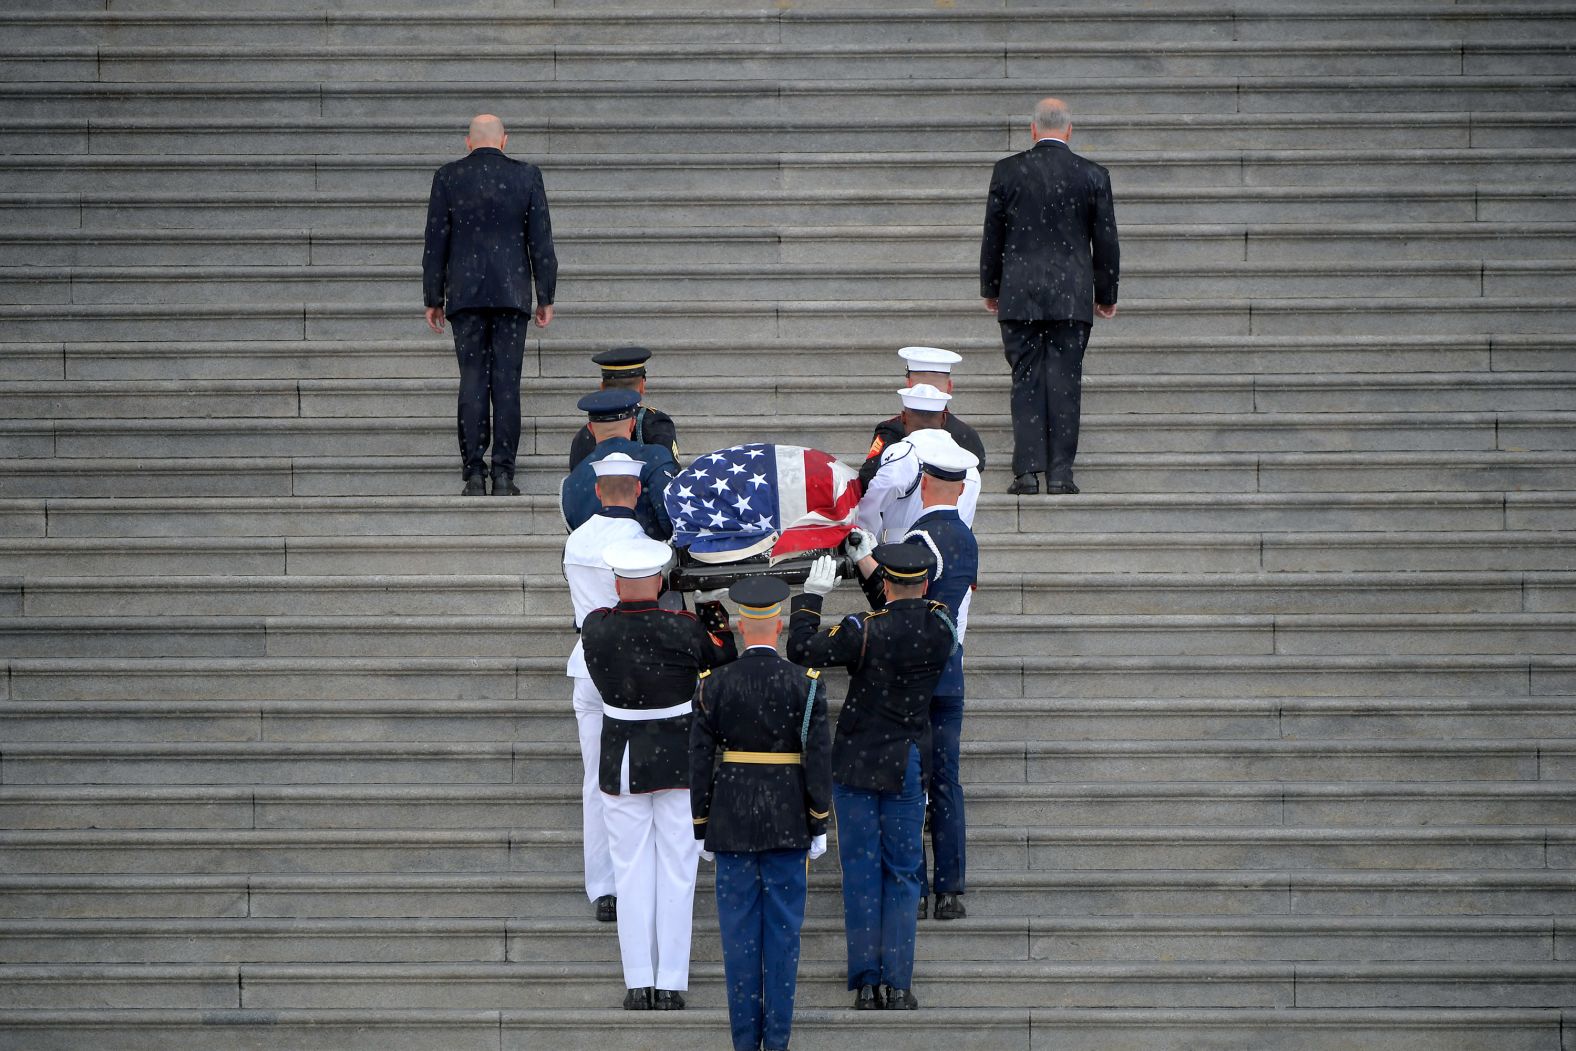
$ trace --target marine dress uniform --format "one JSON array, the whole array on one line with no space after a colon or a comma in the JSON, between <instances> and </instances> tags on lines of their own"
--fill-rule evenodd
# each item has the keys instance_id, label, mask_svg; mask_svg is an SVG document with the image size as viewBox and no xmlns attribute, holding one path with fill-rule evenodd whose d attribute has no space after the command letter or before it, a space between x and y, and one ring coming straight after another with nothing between
<instances>
[{"instance_id":1,"label":"marine dress uniform","mask_svg":"<svg viewBox=\"0 0 1576 1051\"><path fill-rule=\"evenodd\" d=\"M595 490L594 462L613 453L623 453L644 464L640 476L642 490L636 509L637 518L649 538L666 541L672 534L672 525L664 504L663 493L678 469L671 452L661 446L641 444L622 437L612 437L596 444L593 450L562 482L560 492L561 513L569 530L577 529L601 508ZM634 391L615 389L595 392L580 399L577 406L593 422L614 422L632 417L638 407L639 397Z\"/></svg>"},{"instance_id":2,"label":"marine dress uniform","mask_svg":"<svg viewBox=\"0 0 1576 1051\"><path fill-rule=\"evenodd\" d=\"M866 487L856 514L856 523L881 542L900 542L920 513L920 460L911 441L907 438L884 449L881 465ZM929 412L942 411L950 400L950 395L926 384L899 390L905 407ZM958 504L960 516L966 524L972 527L980 488L980 477L977 467L966 473L964 490Z\"/></svg>"},{"instance_id":3,"label":"marine dress uniform","mask_svg":"<svg viewBox=\"0 0 1576 1051\"><path fill-rule=\"evenodd\" d=\"M859 472L861 486L868 486L881 465L881 455L886 448L903 440L908 434L901 415L884 420L876 425L869 450ZM907 373L944 373L950 375L953 366L962 360L961 355L941 348L910 346L899 349L898 355L903 359ZM949 410L945 418L944 428L959 444L977 457L980 471L985 467L986 455L983 443L976 430Z\"/></svg>"},{"instance_id":4,"label":"marine dress uniform","mask_svg":"<svg viewBox=\"0 0 1576 1051\"><path fill-rule=\"evenodd\" d=\"M922 886L922 903L933 887L936 898L932 914L937 920L960 919L966 915L961 897L965 890L966 863L964 795L960 775L960 742L964 708L964 643L972 596L978 580L979 552L976 537L960 517L956 506L933 504L925 508L902 542L923 545L935 556L937 568L925 597L944 604L957 627L958 645L937 684L930 708L932 738L930 779L928 783L928 813L934 877ZM961 481L976 459L943 431L927 430L914 435L924 472L946 481Z\"/></svg>"},{"instance_id":5,"label":"marine dress uniform","mask_svg":"<svg viewBox=\"0 0 1576 1051\"><path fill-rule=\"evenodd\" d=\"M783 1051L789 1046L806 894L808 860L825 851L825 831L831 808L831 762L825 698L819 671L802 669L780 657L773 645L749 646L737 661L700 678L690 740L690 785L695 835L716 858L716 892L734 1051ZM781 616L790 591L786 583L773 578L747 577L729 590L742 618L770 621Z\"/></svg>"},{"instance_id":6,"label":"marine dress uniform","mask_svg":"<svg viewBox=\"0 0 1576 1051\"><path fill-rule=\"evenodd\" d=\"M689 798L689 736L693 697L699 672L732 661L737 653L720 602L700 603L698 615L661 609L655 601L620 601L616 606L588 612L582 624L585 660L604 703L599 775L618 900L618 930L626 990L625 1009L682 1009L688 983L694 886L698 856ZM667 546L645 537L612 544L603 554L616 576L634 579L658 575L672 554Z\"/></svg>"},{"instance_id":7,"label":"marine dress uniform","mask_svg":"<svg viewBox=\"0 0 1576 1051\"><path fill-rule=\"evenodd\" d=\"M583 862L586 893L596 906L596 919L607 923L616 919L615 886L598 775L604 705L586 666L583 642L577 638L565 671L573 680L572 703L577 725L583 768L582 801ZM563 571L572 597L577 634L586 615L594 609L611 607L619 603L612 572L602 555L614 542L645 537L632 508L606 505L568 536L563 557ZM596 477L638 476L644 464L621 453L612 453L593 464Z\"/></svg>"},{"instance_id":8,"label":"marine dress uniform","mask_svg":"<svg viewBox=\"0 0 1576 1051\"><path fill-rule=\"evenodd\" d=\"M831 565L825 555L806 582L806 593L794 601L787 654L793 662L813 667L843 666L852 673L848 693L838 719L833 746L833 799L839 834L848 961L848 989L857 991L855 1008L913 1009L918 1004L911 991L918 906L923 866L924 785L929 773L931 697L955 645L954 627L943 605L920 597L889 601L882 610L851 615L829 629L819 630L822 599L836 578L817 584L819 564ZM934 555L921 545L885 544L872 552L883 572L902 584L923 584L935 567Z\"/></svg>"},{"instance_id":9,"label":"marine dress uniform","mask_svg":"<svg viewBox=\"0 0 1576 1051\"><path fill-rule=\"evenodd\" d=\"M644 404L644 388L639 391L641 402L634 413L635 423L633 439L636 443L658 445L670 449L676 462L680 456L676 436L676 427L671 417L662 411ZM600 366L605 390L609 381L623 378L643 380L647 376L646 365L652 354L646 347L627 346L612 349L593 356L593 362ZM572 439L568 466L571 471L590 454L597 443L588 426L579 429Z\"/></svg>"}]
</instances>

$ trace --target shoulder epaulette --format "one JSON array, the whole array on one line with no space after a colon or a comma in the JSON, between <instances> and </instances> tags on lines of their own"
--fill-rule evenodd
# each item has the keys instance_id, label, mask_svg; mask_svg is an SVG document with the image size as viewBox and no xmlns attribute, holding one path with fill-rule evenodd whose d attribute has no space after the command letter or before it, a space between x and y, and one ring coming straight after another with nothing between
<instances>
[{"instance_id":1,"label":"shoulder epaulette","mask_svg":"<svg viewBox=\"0 0 1576 1051\"><path fill-rule=\"evenodd\" d=\"M821 674L820 669L815 669L813 668L806 671L807 678L814 680L820 678Z\"/></svg>"}]
</instances>

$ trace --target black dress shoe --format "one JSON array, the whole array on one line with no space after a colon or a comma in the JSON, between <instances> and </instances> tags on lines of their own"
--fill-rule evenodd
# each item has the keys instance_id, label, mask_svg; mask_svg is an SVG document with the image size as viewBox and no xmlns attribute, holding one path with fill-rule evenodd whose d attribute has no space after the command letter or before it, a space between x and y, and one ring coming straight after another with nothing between
<instances>
[{"instance_id":1,"label":"black dress shoe","mask_svg":"<svg viewBox=\"0 0 1576 1051\"><path fill-rule=\"evenodd\" d=\"M862 985L856 993L856 998L853 1005L855 1010L879 1010L884 1006L877 988L872 985Z\"/></svg>"},{"instance_id":2,"label":"black dress shoe","mask_svg":"<svg viewBox=\"0 0 1576 1051\"><path fill-rule=\"evenodd\" d=\"M922 896L919 900L917 914L917 918L922 920L928 918L928 897Z\"/></svg>"},{"instance_id":3,"label":"black dress shoe","mask_svg":"<svg viewBox=\"0 0 1576 1051\"><path fill-rule=\"evenodd\" d=\"M656 989L652 1005L652 1010L665 1011L676 1011L685 1009L686 1003L680 992L667 990Z\"/></svg>"},{"instance_id":4,"label":"black dress shoe","mask_svg":"<svg viewBox=\"0 0 1576 1051\"><path fill-rule=\"evenodd\" d=\"M486 477L480 473L467 476L461 496L483 496L487 495Z\"/></svg>"},{"instance_id":5,"label":"black dress shoe","mask_svg":"<svg viewBox=\"0 0 1576 1051\"><path fill-rule=\"evenodd\" d=\"M965 918L967 914L961 894L937 894L933 917L937 920L952 920Z\"/></svg>"},{"instance_id":6,"label":"black dress shoe","mask_svg":"<svg viewBox=\"0 0 1576 1051\"><path fill-rule=\"evenodd\" d=\"M1039 492L1038 476L1034 473L1018 474L1006 492L1011 495L1033 495Z\"/></svg>"},{"instance_id":7,"label":"black dress shoe","mask_svg":"<svg viewBox=\"0 0 1576 1051\"><path fill-rule=\"evenodd\" d=\"M598 897L595 902L595 917L597 921L606 923L617 921L616 896L609 894Z\"/></svg>"},{"instance_id":8,"label":"black dress shoe","mask_svg":"<svg viewBox=\"0 0 1576 1051\"><path fill-rule=\"evenodd\" d=\"M623 1009L631 1011L640 1011L651 1010L653 1006L653 989L649 987L628 989L623 1004Z\"/></svg>"},{"instance_id":9,"label":"black dress shoe","mask_svg":"<svg viewBox=\"0 0 1576 1051\"><path fill-rule=\"evenodd\" d=\"M1047 494L1052 495L1073 495L1081 492L1080 488L1070 479L1062 481L1049 481L1047 485Z\"/></svg>"},{"instance_id":10,"label":"black dress shoe","mask_svg":"<svg viewBox=\"0 0 1576 1051\"><path fill-rule=\"evenodd\" d=\"M515 484L512 474L499 474L494 476L491 496L518 496L522 493Z\"/></svg>"},{"instance_id":11,"label":"black dress shoe","mask_svg":"<svg viewBox=\"0 0 1576 1051\"><path fill-rule=\"evenodd\" d=\"M896 989L890 986L884 986L884 1009L889 1010L915 1010L919 1007L917 999L909 989Z\"/></svg>"}]
</instances>

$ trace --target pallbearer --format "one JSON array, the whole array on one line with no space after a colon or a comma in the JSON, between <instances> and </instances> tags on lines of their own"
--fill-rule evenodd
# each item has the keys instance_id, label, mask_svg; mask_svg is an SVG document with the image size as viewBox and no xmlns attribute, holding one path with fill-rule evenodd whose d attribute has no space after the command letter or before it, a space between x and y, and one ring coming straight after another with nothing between
<instances>
[{"instance_id":1,"label":"pallbearer","mask_svg":"<svg viewBox=\"0 0 1576 1051\"><path fill-rule=\"evenodd\" d=\"M699 853L692 829L689 783L689 734L694 695L699 672L733 660L736 651L721 602L698 602L697 615L660 609L657 602L671 548L644 537L619 541L606 549L602 557L614 572L619 604L587 613L581 625L586 667L604 703L599 774L617 897L617 921L626 990L626 1010L683 1010L689 972L693 894Z\"/></svg>"},{"instance_id":2,"label":"pallbearer","mask_svg":"<svg viewBox=\"0 0 1576 1051\"><path fill-rule=\"evenodd\" d=\"M962 360L961 355L941 348L910 346L899 349L898 354L904 363L906 387L929 385L950 396L954 394L953 367ZM866 459L859 472L861 484L867 486L878 471L884 450L908 436L909 426L902 414L882 421L875 428ZM975 429L952 413L950 402L944 412L943 427L959 444L977 457L980 471L985 467L985 452L983 443Z\"/></svg>"},{"instance_id":3,"label":"pallbearer","mask_svg":"<svg viewBox=\"0 0 1576 1051\"><path fill-rule=\"evenodd\" d=\"M737 581L728 592L739 608L736 629L745 647L739 661L700 676L690 739L690 785L695 835L715 857L717 906L722 940L734 1051L784 1051L789 1043L806 894L807 862L826 850L825 830L831 807L830 743L820 671L799 668L780 657L775 649L790 588L776 578L752 577Z\"/></svg>"},{"instance_id":4,"label":"pallbearer","mask_svg":"<svg viewBox=\"0 0 1576 1051\"><path fill-rule=\"evenodd\" d=\"M596 354L591 360L601 368L601 390L625 389L635 391L642 401L635 412L632 440L638 444L650 444L667 448L677 461L679 457L674 421L666 413L645 404L648 363L652 351L640 346L623 346ZM572 441L568 465L571 472L594 448L598 441L588 426L577 431Z\"/></svg>"}]
</instances>

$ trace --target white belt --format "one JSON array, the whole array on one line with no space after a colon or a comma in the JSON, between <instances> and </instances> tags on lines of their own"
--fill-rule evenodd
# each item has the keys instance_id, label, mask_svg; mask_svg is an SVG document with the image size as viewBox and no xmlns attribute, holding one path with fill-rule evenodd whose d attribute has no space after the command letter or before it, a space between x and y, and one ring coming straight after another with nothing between
<instances>
[{"instance_id":1,"label":"white belt","mask_svg":"<svg viewBox=\"0 0 1576 1051\"><path fill-rule=\"evenodd\" d=\"M651 721L672 718L690 713L693 707L692 702L688 701L662 709L632 709L616 707L603 701L604 717L625 721Z\"/></svg>"}]
</instances>

